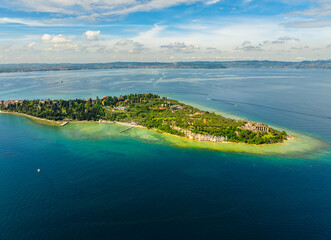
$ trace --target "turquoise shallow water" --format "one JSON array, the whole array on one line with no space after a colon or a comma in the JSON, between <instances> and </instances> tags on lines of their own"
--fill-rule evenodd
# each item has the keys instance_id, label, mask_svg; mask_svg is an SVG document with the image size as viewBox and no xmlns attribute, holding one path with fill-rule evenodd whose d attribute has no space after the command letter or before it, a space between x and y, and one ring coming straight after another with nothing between
<instances>
[{"instance_id":1,"label":"turquoise shallow water","mask_svg":"<svg viewBox=\"0 0 331 240\"><path fill-rule=\"evenodd\" d=\"M206 239L307 239L329 240L331 236L331 154L330 150L331 130L331 81L328 70L253 70L229 69L225 70L127 70L20 73L0 75L0 99L35 98L67 98L115 95L133 92L156 92L184 101L247 118L286 128L318 138L323 144L314 150L298 154L270 156L234 153L175 147L156 133L141 130L121 135L117 133L123 126L87 125L71 125L61 128L38 123L23 117L0 114L0 239Z\"/></svg>"}]
</instances>

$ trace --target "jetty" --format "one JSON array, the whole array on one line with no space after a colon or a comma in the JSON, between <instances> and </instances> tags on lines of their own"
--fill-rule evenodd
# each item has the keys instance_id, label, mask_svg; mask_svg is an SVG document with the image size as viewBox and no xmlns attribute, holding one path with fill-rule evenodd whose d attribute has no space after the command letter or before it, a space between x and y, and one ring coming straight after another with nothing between
<instances>
[{"instance_id":1,"label":"jetty","mask_svg":"<svg viewBox=\"0 0 331 240\"><path fill-rule=\"evenodd\" d=\"M125 132L135 127L136 126L130 126L130 127L125 129L119 132L121 133Z\"/></svg>"},{"instance_id":2,"label":"jetty","mask_svg":"<svg viewBox=\"0 0 331 240\"><path fill-rule=\"evenodd\" d=\"M61 126L59 127L62 127L68 124L71 120L67 120L65 121L59 125Z\"/></svg>"}]
</instances>

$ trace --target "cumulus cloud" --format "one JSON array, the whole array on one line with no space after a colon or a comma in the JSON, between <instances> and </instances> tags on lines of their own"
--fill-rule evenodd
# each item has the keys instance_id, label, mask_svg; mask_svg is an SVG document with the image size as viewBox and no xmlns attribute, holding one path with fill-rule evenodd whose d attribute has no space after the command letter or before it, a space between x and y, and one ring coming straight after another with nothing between
<instances>
[{"instance_id":1,"label":"cumulus cloud","mask_svg":"<svg viewBox=\"0 0 331 240\"><path fill-rule=\"evenodd\" d=\"M307 46L295 46L290 48L293 50L299 50L308 49L311 47Z\"/></svg>"},{"instance_id":2,"label":"cumulus cloud","mask_svg":"<svg viewBox=\"0 0 331 240\"><path fill-rule=\"evenodd\" d=\"M217 54L219 54L223 52L223 51L220 50L216 48L212 47L207 47L206 49L206 53Z\"/></svg>"},{"instance_id":3,"label":"cumulus cloud","mask_svg":"<svg viewBox=\"0 0 331 240\"><path fill-rule=\"evenodd\" d=\"M72 43L72 40L67 37L67 36L60 34L56 35L44 34L41 37L41 42L44 43L44 46L47 46L43 49L46 51L64 52L68 51L75 52L79 52L81 51L81 47L76 43Z\"/></svg>"},{"instance_id":4,"label":"cumulus cloud","mask_svg":"<svg viewBox=\"0 0 331 240\"><path fill-rule=\"evenodd\" d=\"M31 43L27 45L27 48L31 48L35 46L36 43L35 42L31 42Z\"/></svg>"},{"instance_id":5,"label":"cumulus cloud","mask_svg":"<svg viewBox=\"0 0 331 240\"><path fill-rule=\"evenodd\" d=\"M93 31L90 30L86 31L83 35L86 39L86 40L90 41L94 41L99 40L100 31Z\"/></svg>"},{"instance_id":6,"label":"cumulus cloud","mask_svg":"<svg viewBox=\"0 0 331 240\"><path fill-rule=\"evenodd\" d=\"M298 38L294 38L285 36L283 37L279 37L278 39L270 41L271 40L266 40L259 43L258 46L261 47L266 46L272 44L283 44L287 43L291 41L300 41L300 39ZM246 45L251 45L249 41L245 41L243 44L244 46L246 42Z\"/></svg>"},{"instance_id":7,"label":"cumulus cloud","mask_svg":"<svg viewBox=\"0 0 331 240\"><path fill-rule=\"evenodd\" d=\"M64 52L67 51L80 52L81 50L81 49L78 44L66 43L57 43L53 44L49 47L44 50L49 51Z\"/></svg>"},{"instance_id":8,"label":"cumulus cloud","mask_svg":"<svg viewBox=\"0 0 331 240\"><path fill-rule=\"evenodd\" d=\"M13 47L11 46L5 45L7 46L1 45L0 46L0 52L5 52L6 53L12 51Z\"/></svg>"},{"instance_id":9,"label":"cumulus cloud","mask_svg":"<svg viewBox=\"0 0 331 240\"><path fill-rule=\"evenodd\" d=\"M66 35L61 28L52 28L52 32L42 32L38 35L31 34L12 36L12 32L2 37L0 44L10 44L16 47L11 51L24 52L16 49L18 45L27 52L23 54L24 61L56 62L55 56L59 57L63 63L77 61L81 62L92 61L98 62L123 61L165 61L172 57L178 60L189 60L194 57L209 60L244 59L249 57L253 59L263 59L268 57L273 60L294 60L298 56L305 56L310 59L327 59L330 48L326 48L330 38L330 32L323 29L288 29L278 23L264 21L260 19L252 21L245 19L245 23L235 22L220 24L220 19L207 20L199 19L200 28L185 28L184 23L180 29L170 21L168 25L142 26L134 26L123 24L121 31L114 30L107 32L108 28L100 26L101 34L95 24L91 25L89 31L93 30L88 38L87 29L75 35ZM45 54L40 51L45 50L52 51L52 54ZM0 53L9 59L12 54ZM33 42L37 43L31 48L26 47ZM291 50L285 55L281 50ZM123 36L130 36L130 39L123 39ZM309 43L309 50L303 47ZM260 54L266 50L269 54ZM7 46L2 51L8 50ZM246 39L251 41L242 42ZM192 24L190 20L187 25ZM71 30L66 27L66 31ZM96 39L100 41L91 41Z\"/></svg>"},{"instance_id":10,"label":"cumulus cloud","mask_svg":"<svg viewBox=\"0 0 331 240\"><path fill-rule=\"evenodd\" d=\"M119 40L118 43L117 41L115 45L118 46L125 46L132 45L139 46L139 47L144 45L138 42L136 42L132 40L126 39L121 39L123 40Z\"/></svg>"},{"instance_id":11,"label":"cumulus cloud","mask_svg":"<svg viewBox=\"0 0 331 240\"><path fill-rule=\"evenodd\" d=\"M190 44L188 45L183 42L176 42L166 45L162 45L159 47L167 49L173 52L180 53L191 53L195 52L195 51L200 49L199 45Z\"/></svg>"},{"instance_id":12,"label":"cumulus cloud","mask_svg":"<svg viewBox=\"0 0 331 240\"><path fill-rule=\"evenodd\" d=\"M235 50L250 51L263 51L265 50L261 48L261 45L255 45L257 46L251 45L253 44L249 41L244 41L241 45L241 46L235 48Z\"/></svg>"},{"instance_id":13,"label":"cumulus cloud","mask_svg":"<svg viewBox=\"0 0 331 240\"><path fill-rule=\"evenodd\" d=\"M299 40L301 39L288 37L284 36L286 37L281 37L276 40L272 41L271 44L282 44L286 43L290 41L301 41Z\"/></svg>"},{"instance_id":14,"label":"cumulus cloud","mask_svg":"<svg viewBox=\"0 0 331 240\"><path fill-rule=\"evenodd\" d=\"M67 36L61 34L57 35L43 34L41 38L41 41L47 43L47 42L52 43L67 43L72 41L66 37Z\"/></svg>"},{"instance_id":15,"label":"cumulus cloud","mask_svg":"<svg viewBox=\"0 0 331 240\"><path fill-rule=\"evenodd\" d=\"M127 53L131 54L136 54L141 53L148 50L142 43L133 40L127 39L122 39L115 43L113 47L109 50L107 51L112 52Z\"/></svg>"},{"instance_id":16,"label":"cumulus cloud","mask_svg":"<svg viewBox=\"0 0 331 240\"><path fill-rule=\"evenodd\" d=\"M273 41L267 40L261 42L256 45L254 45L249 41L244 41L241 45L241 46L235 48L235 50L240 50L249 52L252 51L265 51L265 47L266 47L269 45L280 45L285 44L291 41L300 41L300 39L286 36L282 36L284 37L280 37ZM284 49L281 50L284 51ZM303 49L302 47L301 49Z\"/></svg>"}]
</instances>

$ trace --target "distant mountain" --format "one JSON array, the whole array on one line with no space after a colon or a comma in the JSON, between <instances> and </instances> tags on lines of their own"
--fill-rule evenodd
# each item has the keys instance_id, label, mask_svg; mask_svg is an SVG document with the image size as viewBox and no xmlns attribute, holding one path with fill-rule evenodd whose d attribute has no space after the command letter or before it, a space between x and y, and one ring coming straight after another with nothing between
<instances>
[{"instance_id":1,"label":"distant mountain","mask_svg":"<svg viewBox=\"0 0 331 240\"><path fill-rule=\"evenodd\" d=\"M0 64L0 73L11 72L20 72L43 71L59 71L76 70L99 69L110 69L133 68L167 68L190 69L212 69L235 68L277 68L300 69L331 69L331 60L304 61L298 62L272 61L259 61L256 60L252 61L207 61L185 62L177 62L173 63L165 62L124 62L102 63L84 63L86 64L76 63L44 64L40 63L30 64Z\"/></svg>"}]
</instances>

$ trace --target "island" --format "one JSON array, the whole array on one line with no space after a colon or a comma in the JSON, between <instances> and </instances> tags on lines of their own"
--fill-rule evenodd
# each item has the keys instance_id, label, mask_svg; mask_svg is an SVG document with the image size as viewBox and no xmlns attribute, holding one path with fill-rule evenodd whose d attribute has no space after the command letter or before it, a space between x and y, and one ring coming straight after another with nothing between
<instances>
[{"instance_id":1,"label":"island","mask_svg":"<svg viewBox=\"0 0 331 240\"><path fill-rule=\"evenodd\" d=\"M199 141L222 142L232 142L254 144L260 145L265 144L281 143L288 139L289 135L285 131L281 131L274 129L263 123L231 119L212 112L200 110L194 107L166 97L162 97L155 94L148 93L146 94L133 94L116 97L108 96L84 99L64 100L14 100L0 101L0 108L1 112L24 114L29 116L52 121L61 121L61 127L72 121L98 121L98 122L127 124L133 127L139 126L190 139Z\"/></svg>"}]
</instances>

